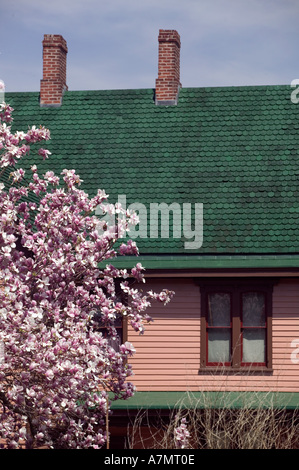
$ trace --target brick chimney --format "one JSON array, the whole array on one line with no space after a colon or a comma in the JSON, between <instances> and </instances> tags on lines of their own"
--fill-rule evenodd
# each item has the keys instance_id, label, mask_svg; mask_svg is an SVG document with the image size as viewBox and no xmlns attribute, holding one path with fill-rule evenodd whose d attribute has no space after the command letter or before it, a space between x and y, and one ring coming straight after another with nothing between
<instances>
[{"instance_id":1,"label":"brick chimney","mask_svg":"<svg viewBox=\"0 0 299 470\"><path fill-rule=\"evenodd\" d=\"M68 50L66 41L64 39L61 35L53 35L45 34L43 42L43 78L40 84L40 107L57 107L61 106L64 91L68 89L66 82L66 58Z\"/></svg>"},{"instance_id":2,"label":"brick chimney","mask_svg":"<svg viewBox=\"0 0 299 470\"><path fill-rule=\"evenodd\" d=\"M159 42L158 73L158 78L156 79L155 102L158 105L176 105L178 100L179 90L181 86L180 79L180 37L176 30L159 30L158 42Z\"/></svg>"}]
</instances>

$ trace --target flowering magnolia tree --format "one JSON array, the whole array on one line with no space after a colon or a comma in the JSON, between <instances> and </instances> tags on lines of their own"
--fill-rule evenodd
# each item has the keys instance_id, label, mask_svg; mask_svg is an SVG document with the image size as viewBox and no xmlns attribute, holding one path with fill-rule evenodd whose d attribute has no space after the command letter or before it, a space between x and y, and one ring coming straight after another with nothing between
<instances>
[{"instance_id":1,"label":"flowering magnolia tree","mask_svg":"<svg viewBox=\"0 0 299 470\"><path fill-rule=\"evenodd\" d=\"M51 170L40 176L36 166L32 166L28 176L17 162L32 152L32 145L51 138L48 129L33 127L26 132L11 132L12 108L4 103L0 106L0 161L2 180L7 168L11 167L10 182L0 183L0 437L3 446L10 448L47 446L54 448L101 448L108 439L107 421L111 400L128 398L134 394L134 385L127 379L133 374L127 359L135 353L133 345L127 342L114 349L112 340L117 337L116 322L124 316L135 331L143 333L145 323L151 320L146 312L154 299L167 304L173 294L165 290L159 293L145 292L137 287L137 282L144 282L143 268L139 263L130 271L113 267L108 261L120 255L139 254L136 245L132 240L126 243L120 240L137 221L135 214L125 211L117 205L108 204L106 192L100 191L92 198L79 188L81 181L74 170L64 170L58 178ZM106 220L95 216L95 209L100 207L104 214L114 215L115 226L108 226ZM44 158L48 158L49 152L40 148L37 153Z\"/></svg>"}]
</instances>

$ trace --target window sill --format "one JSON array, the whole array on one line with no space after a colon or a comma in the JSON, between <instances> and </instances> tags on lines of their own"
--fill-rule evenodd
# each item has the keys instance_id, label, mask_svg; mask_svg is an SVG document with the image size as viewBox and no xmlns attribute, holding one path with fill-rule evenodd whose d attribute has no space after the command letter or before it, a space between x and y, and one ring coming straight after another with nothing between
<instances>
[{"instance_id":1,"label":"window sill","mask_svg":"<svg viewBox=\"0 0 299 470\"><path fill-rule=\"evenodd\" d=\"M273 368L261 367L256 366L248 367L236 367L208 366L206 367L201 367L198 372L198 375L209 374L213 373L215 375L231 375L235 374L246 375L258 375L273 374Z\"/></svg>"}]
</instances>

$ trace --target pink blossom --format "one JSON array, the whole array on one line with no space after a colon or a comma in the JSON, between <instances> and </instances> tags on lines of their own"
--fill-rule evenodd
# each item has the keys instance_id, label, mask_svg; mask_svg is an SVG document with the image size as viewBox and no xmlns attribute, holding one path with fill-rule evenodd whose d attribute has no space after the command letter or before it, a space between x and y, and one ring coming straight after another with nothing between
<instances>
[{"instance_id":1,"label":"pink blossom","mask_svg":"<svg viewBox=\"0 0 299 470\"><path fill-rule=\"evenodd\" d=\"M138 282L145 282L143 266L139 263L129 272L118 269L110 263L118 255L138 255L138 248L132 240L116 249L114 244L128 228L131 216L120 206L109 205L109 211L118 215L117 225L108 226L104 233L98 234L99 218L93 214L99 204L104 204L108 196L101 189L93 199L79 188L81 181L75 170L64 170L59 177L50 171L41 177L35 164L26 183L23 169L13 169L12 187L1 186L0 204L0 343L6 353L0 363L0 436L9 448L19 448L23 438L28 449L40 444L58 448L102 448L106 439L105 424L108 390L112 395L112 399L127 399L135 393L135 387L130 380L133 370L127 359L136 353L134 346L127 341L116 351L108 340L115 336L114 320L123 315L135 331L143 334L147 323L152 321L147 312L153 301L167 303L173 294L165 290L160 293L144 292L138 288ZM12 166L33 152L34 144L50 139L50 132L43 127L33 127L26 132L11 133L12 108L3 103L0 107L0 167ZM119 283L128 301L124 302L115 294ZM39 196L39 203L33 204L27 196L32 192ZM49 151L41 149L36 152L44 157L49 155ZM103 336L99 326L104 324L108 337ZM128 281L129 276L137 281L133 288ZM100 270L99 266L104 260L107 267ZM34 423L29 432L28 422Z\"/></svg>"},{"instance_id":2,"label":"pink blossom","mask_svg":"<svg viewBox=\"0 0 299 470\"><path fill-rule=\"evenodd\" d=\"M134 355L136 351L132 344L130 342L126 342L120 346L120 351L125 354L129 356L130 356Z\"/></svg>"},{"instance_id":3,"label":"pink blossom","mask_svg":"<svg viewBox=\"0 0 299 470\"><path fill-rule=\"evenodd\" d=\"M175 428L174 433L174 437L175 443L177 448L183 449L188 447L190 436L190 434L187 428L186 422L186 418L181 418L181 422L177 428Z\"/></svg>"},{"instance_id":4,"label":"pink blossom","mask_svg":"<svg viewBox=\"0 0 299 470\"><path fill-rule=\"evenodd\" d=\"M49 150L40 148L38 152L38 154L42 156L44 160L45 159L49 157L47 156L51 155L51 152Z\"/></svg>"}]
</instances>

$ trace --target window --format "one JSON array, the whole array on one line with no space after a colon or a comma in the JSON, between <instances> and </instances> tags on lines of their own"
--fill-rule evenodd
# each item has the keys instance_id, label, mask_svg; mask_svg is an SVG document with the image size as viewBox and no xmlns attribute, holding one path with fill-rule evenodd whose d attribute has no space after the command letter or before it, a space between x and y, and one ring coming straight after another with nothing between
<instances>
[{"instance_id":1,"label":"window","mask_svg":"<svg viewBox=\"0 0 299 470\"><path fill-rule=\"evenodd\" d=\"M221 366L234 369L239 368L263 369L264 368L271 369L272 365L272 295L273 283L262 280L226 280L222 279L214 280L200 281L201 301L201 368L215 368Z\"/></svg>"},{"instance_id":2,"label":"window","mask_svg":"<svg viewBox=\"0 0 299 470\"><path fill-rule=\"evenodd\" d=\"M115 320L114 324L117 334L116 338L109 335L108 336L108 332L107 328L100 325L99 327L99 331L101 331L104 337L108 338L108 343L117 353L119 350L120 345L124 343L127 339L127 323L125 319L121 317L120 317Z\"/></svg>"},{"instance_id":3,"label":"window","mask_svg":"<svg viewBox=\"0 0 299 470\"><path fill-rule=\"evenodd\" d=\"M97 322L98 320L98 329L108 341L109 345L117 352L119 352L119 348L121 344L125 343L127 340L127 318L120 315L116 318L114 322L114 326L116 330L116 336L113 337L109 332L107 327L101 320L100 312L99 311ZM124 294L120 287L120 282L116 282L115 291L116 289L116 296L115 303L119 302L123 304L127 304L128 302L127 295Z\"/></svg>"}]
</instances>

